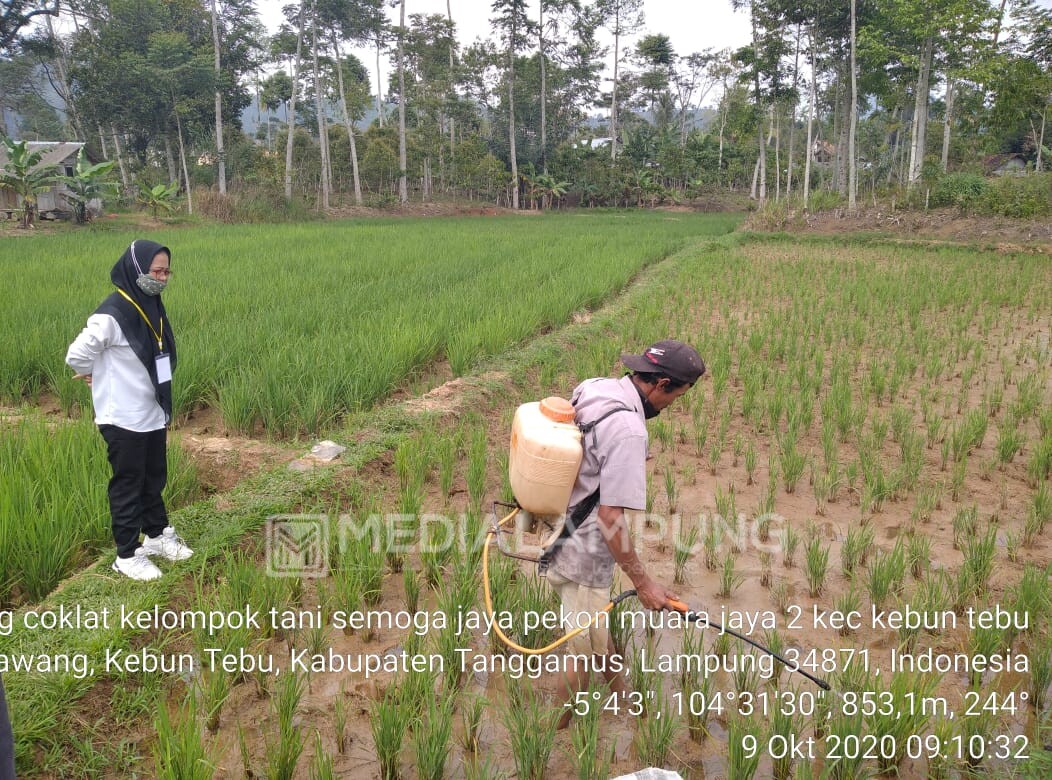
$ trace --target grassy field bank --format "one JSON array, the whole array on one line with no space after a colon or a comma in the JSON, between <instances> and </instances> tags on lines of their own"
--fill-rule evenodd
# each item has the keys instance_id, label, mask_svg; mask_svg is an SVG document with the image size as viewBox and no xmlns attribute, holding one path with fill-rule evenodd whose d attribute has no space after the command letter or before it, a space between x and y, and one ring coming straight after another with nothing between
<instances>
[{"instance_id":1,"label":"grassy field bank","mask_svg":"<svg viewBox=\"0 0 1052 780\"><path fill-rule=\"evenodd\" d=\"M88 416L70 423L49 422L34 416L9 418L0 413L0 608L38 601L69 574L89 564L102 548L113 546L107 499L107 484L111 474L102 437ZM196 474L192 462L177 446L169 449L169 480L165 495L168 506L177 508L196 498Z\"/></svg>"}]
</instances>

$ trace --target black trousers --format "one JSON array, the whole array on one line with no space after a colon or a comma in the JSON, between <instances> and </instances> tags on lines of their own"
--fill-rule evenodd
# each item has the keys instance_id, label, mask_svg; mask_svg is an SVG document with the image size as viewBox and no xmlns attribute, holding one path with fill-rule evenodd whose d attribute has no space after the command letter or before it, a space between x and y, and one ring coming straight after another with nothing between
<instances>
[{"instance_id":1,"label":"black trousers","mask_svg":"<svg viewBox=\"0 0 1052 780\"><path fill-rule=\"evenodd\" d=\"M108 446L108 457L112 470L108 493L113 534L119 557L131 557L139 545L140 532L156 538L168 524L167 512L161 495L167 481L166 429L143 433L131 431L112 425L99 425L100 431Z\"/></svg>"},{"instance_id":2,"label":"black trousers","mask_svg":"<svg viewBox=\"0 0 1052 780\"><path fill-rule=\"evenodd\" d=\"M0 677L0 780L14 780L15 774L13 735L7 708L2 679Z\"/></svg>"}]
</instances>

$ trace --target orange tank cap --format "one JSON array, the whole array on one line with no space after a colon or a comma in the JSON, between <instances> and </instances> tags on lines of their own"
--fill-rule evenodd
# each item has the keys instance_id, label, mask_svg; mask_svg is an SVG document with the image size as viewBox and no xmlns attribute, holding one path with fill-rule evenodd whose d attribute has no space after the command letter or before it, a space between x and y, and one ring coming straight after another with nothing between
<instances>
[{"instance_id":1,"label":"orange tank cap","mask_svg":"<svg viewBox=\"0 0 1052 780\"><path fill-rule=\"evenodd\" d=\"M575 412L574 408L570 402L560 397L552 396L542 400L539 405L541 414L552 421L563 423L573 423L575 416Z\"/></svg>"}]
</instances>

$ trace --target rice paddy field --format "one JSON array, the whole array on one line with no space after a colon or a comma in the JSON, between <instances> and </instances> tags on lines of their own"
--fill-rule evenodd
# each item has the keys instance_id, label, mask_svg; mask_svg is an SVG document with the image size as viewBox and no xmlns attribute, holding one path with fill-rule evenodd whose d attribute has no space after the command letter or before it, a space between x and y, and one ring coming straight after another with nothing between
<instances>
[{"instance_id":1,"label":"rice paddy field","mask_svg":"<svg viewBox=\"0 0 1052 780\"><path fill-rule=\"evenodd\" d=\"M1044 255L908 242L726 234L735 221L684 214L610 214L593 217L412 221L339 226L178 231L170 237L176 274L165 300L182 340L177 386L183 426L210 408L231 436L256 436L302 452L306 433L324 435L350 448L336 465L300 473L282 467L249 475L233 490L202 498L188 485L174 521L198 553L146 588L111 579L107 559L67 558L68 578L51 594L6 563L0 657L36 659L30 672L4 668L21 775L46 777L606 777L658 765L692 778L1047 777L1052 771L1049 521L1052 517L1052 269ZM583 377L619 375L618 356L668 336L694 343L709 365L707 377L649 425L648 507L630 519L636 546L651 573L696 610L776 651L831 686L828 692L727 634L644 615L628 600L611 626L634 694L617 701L599 686L578 699L570 727L557 732L559 651L529 658L506 647L484 621L481 548L494 499L508 500L507 439L516 405L551 394L567 396ZM100 282L125 240L109 235L68 243L27 240L17 273L55 279L55 247L79 259L57 300L8 301L34 328L0 338L6 404L61 409L41 419L30 407L3 425L3 472L28 464L4 511L55 495L51 526L73 517L101 521L95 551L106 545L100 449L59 366L66 343L101 296ZM533 567L490 551L490 584L505 633L523 646L544 646L561 631L527 622L559 607ZM294 517L328 542L306 576L275 576L273 524ZM206 626L168 623L159 614L260 614L260 620ZM8 561L32 559L34 542L7 525L0 536ZM103 609L150 613L138 624L88 625L83 616ZM81 619L46 630L25 623L79 606ZM55 468L35 471L44 439L55 442Z\"/></svg>"},{"instance_id":2,"label":"rice paddy field","mask_svg":"<svg viewBox=\"0 0 1052 780\"><path fill-rule=\"evenodd\" d=\"M370 407L418 371L445 360L454 377L539 332L562 325L575 310L591 307L626 285L644 266L668 255L690 236L722 234L734 228L734 218L675 214L659 218L630 214L539 217L521 220L437 219L424 223L396 221L193 229L155 238L172 243L174 278L164 297L179 342L180 379L174 389L177 415L206 405L218 410L229 430L283 438L323 430L343 413ZM22 284L5 286L3 304L8 312L0 328L0 401L15 402L52 392L65 410L85 401L61 362L66 347L110 288L109 269L136 235L70 234L10 241L13 255L5 260L5 271ZM26 289L53 291L45 296L25 295Z\"/></svg>"}]
</instances>

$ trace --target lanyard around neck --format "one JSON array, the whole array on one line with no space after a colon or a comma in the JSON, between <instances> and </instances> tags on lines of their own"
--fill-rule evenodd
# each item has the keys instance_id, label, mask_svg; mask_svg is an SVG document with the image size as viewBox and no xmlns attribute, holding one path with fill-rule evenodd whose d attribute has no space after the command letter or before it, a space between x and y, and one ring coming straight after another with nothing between
<instances>
[{"instance_id":1,"label":"lanyard around neck","mask_svg":"<svg viewBox=\"0 0 1052 780\"><path fill-rule=\"evenodd\" d=\"M117 291L129 302L137 309L156 339L159 351L163 353L163 317L159 318L160 330L155 329L141 306L122 289L118 287Z\"/></svg>"}]
</instances>

